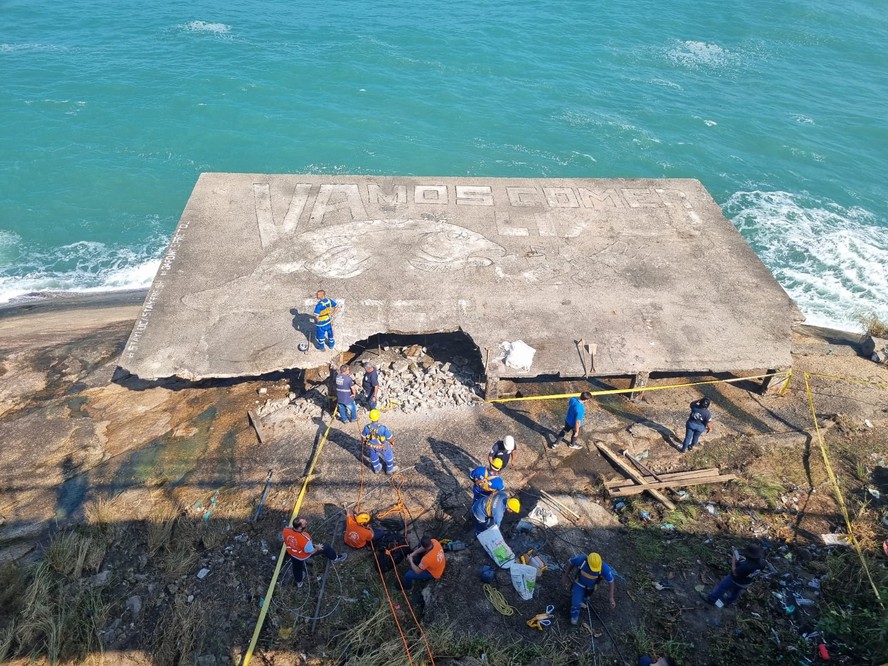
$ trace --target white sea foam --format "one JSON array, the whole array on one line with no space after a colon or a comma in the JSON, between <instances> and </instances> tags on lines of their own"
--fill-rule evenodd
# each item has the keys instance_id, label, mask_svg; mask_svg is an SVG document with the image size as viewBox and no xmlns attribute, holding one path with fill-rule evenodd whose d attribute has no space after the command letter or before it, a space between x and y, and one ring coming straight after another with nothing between
<instances>
[{"instance_id":1,"label":"white sea foam","mask_svg":"<svg viewBox=\"0 0 888 666\"><path fill-rule=\"evenodd\" d=\"M667 51L667 57L674 62L686 67L697 68L702 67L717 68L734 64L737 56L717 44L690 40L688 41L680 41Z\"/></svg>"},{"instance_id":2,"label":"white sea foam","mask_svg":"<svg viewBox=\"0 0 888 666\"><path fill-rule=\"evenodd\" d=\"M55 291L88 292L139 289L149 287L160 262L160 254L167 241L161 238L152 239L147 247L140 251L109 246L103 243L83 241L48 250L38 250L25 247L20 237L11 232L1 232L0 237L0 304L33 293Z\"/></svg>"},{"instance_id":3,"label":"white sea foam","mask_svg":"<svg viewBox=\"0 0 888 666\"><path fill-rule=\"evenodd\" d=\"M793 114L793 118L797 123L801 124L814 125L815 121L809 117L801 114Z\"/></svg>"},{"instance_id":4,"label":"white sea foam","mask_svg":"<svg viewBox=\"0 0 888 666\"><path fill-rule=\"evenodd\" d=\"M704 119L704 124L709 127L712 127L717 125L717 121L712 120L708 119Z\"/></svg>"},{"instance_id":5,"label":"white sea foam","mask_svg":"<svg viewBox=\"0 0 888 666\"><path fill-rule=\"evenodd\" d=\"M10 53L30 51L37 52L48 52L67 51L68 47L59 45L35 43L13 44L3 42L0 46L0 53Z\"/></svg>"},{"instance_id":6,"label":"white sea foam","mask_svg":"<svg viewBox=\"0 0 888 666\"><path fill-rule=\"evenodd\" d=\"M888 319L888 306L883 295L888 291L888 228L870 212L858 207L846 208L832 202L819 200L808 195L783 192L748 191L734 193L724 205L724 212L733 222L805 314L808 323L859 331L858 316L863 313L872 313Z\"/></svg>"},{"instance_id":7,"label":"white sea foam","mask_svg":"<svg viewBox=\"0 0 888 666\"><path fill-rule=\"evenodd\" d=\"M189 32L208 33L221 36L230 34L231 27L223 23L202 21L203 20L194 20L178 26L182 31Z\"/></svg>"}]
</instances>

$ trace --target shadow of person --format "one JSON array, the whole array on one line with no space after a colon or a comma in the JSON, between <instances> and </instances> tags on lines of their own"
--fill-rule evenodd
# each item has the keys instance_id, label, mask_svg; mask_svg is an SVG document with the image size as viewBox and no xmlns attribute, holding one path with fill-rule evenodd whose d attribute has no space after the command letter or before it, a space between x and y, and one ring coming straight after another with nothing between
<instances>
[{"instance_id":1,"label":"shadow of person","mask_svg":"<svg viewBox=\"0 0 888 666\"><path fill-rule=\"evenodd\" d=\"M67 455L62 462L61 467L63 482L58 488L56 506L56 520L64 521L70 518L79 517L89 490L88 473L76 474L77 468L71 455Z\"/></svg>"},{"instance_id":2,"label":"shadow of person","mask_svg":"<svg viewBox=\"0 0 888 666\"><path fill-rule=\"evenodd\" d=\"M518 409L499 403L494 403L493 406L504 415L512 419L524 427L541 435L548 444L554 443L557 440L560 429L560 423L557 429L550 428L532 419L527 411Z\"/></svg>"},{"instance_id":3,"label":"shadow of person","mask_svg":"<svg viewBox=\"0 0 888 666\"><path fill-rule=\"evenodd\" d=\"M315 329L314 317L312 313L306 312L300 312L295 306L288 311L293 315L292 326L298 332L304 335L307 343L313 344Z\"/></svg>"},{"instance_id":4,"label":"shadow of person","mask_svg":"<svg viewBox=\"0 0 888 666\"><path fill-rule=\"evenodd\" d=\"M650 429L658 433L662 438L665 443L671 446L680 447L684 439L679 437L673 430L664 425L652 420L645 418L636 418L635 421L636 424Z\"/></svg>"}]
</instances>

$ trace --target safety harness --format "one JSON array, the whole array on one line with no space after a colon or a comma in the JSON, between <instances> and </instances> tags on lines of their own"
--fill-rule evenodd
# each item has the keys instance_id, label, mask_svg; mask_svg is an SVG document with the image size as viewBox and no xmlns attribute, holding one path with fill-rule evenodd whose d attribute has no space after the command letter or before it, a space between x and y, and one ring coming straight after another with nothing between
<instances>
[{"instance_id":1,"label":"safety harness","mask_svg":"<svg viewBox=\"0 0 888 666\"><path fill-rule=\"evenodd\" d=\"M387 437L379 434L380 424L368 424L367 427L369 430L369 435L365 437L365 443L372 448L376 450L382 450L386 447Z\"/></svg>"}]
</instances>

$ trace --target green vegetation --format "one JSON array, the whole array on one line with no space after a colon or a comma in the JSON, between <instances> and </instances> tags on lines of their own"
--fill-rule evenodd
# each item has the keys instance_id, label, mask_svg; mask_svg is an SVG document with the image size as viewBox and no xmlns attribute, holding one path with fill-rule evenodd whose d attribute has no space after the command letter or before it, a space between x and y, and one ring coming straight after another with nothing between
<instances>
[{"instance_id":1,"label":"green vegetation","mask_svg":"<svg viewBox=\"0 0 888 666\"><path fill-rule=\"evenodd\" d=\"M870 312L858 315L857 320L862 326L865 335L875 337L884 338L888 338L888 324L878 317L875 313Z\"/></svg>"}]
</instances>

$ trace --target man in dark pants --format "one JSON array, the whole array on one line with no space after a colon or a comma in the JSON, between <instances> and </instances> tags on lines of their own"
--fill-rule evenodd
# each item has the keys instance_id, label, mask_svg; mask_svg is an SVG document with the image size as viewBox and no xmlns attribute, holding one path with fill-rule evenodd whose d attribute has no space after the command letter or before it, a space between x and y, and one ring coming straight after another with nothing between
<instances>
[{"instance_id":1,"label":"man in dark pants","mask_svg":"<svg viewBox=\"0 0 888 666\"><path fill-rule=\"evenodd\" d=\"M591 394L585 391L580 394L579 398L573 397L569 400L568 409L565 418L564 426L558 434L555 441L550 448L555 449L568 433L571 432L571 437L568 447L572 449L581 449L578 439L585 414L585 407L584 403L591 399Z\"/></svg>"},{"instance_id":2,"label":"man in dark pants","mask_svg":"<svg viewBox=\"0 0 888 666\"><path fill-rule=\"evenodd\" d=\"M314 544L311 535L305 530L307 523L306 519L299 518L292 521L291 525L283 530L283 538L289 560L290 559L295 583L298 588L303 587L306 567L306 561L319 551L335 564L341 563L347 559L347 553L338 554L331 546L324 544Z\"/></svg>"},{"instance_id":3,"label":"man in dark pants","mask_svg":"<svg viewBox=\"0 0 888 666\"><path fill-rule=\"evenodd\" d=\"M720 600L724 597L724 605L729 605L735 602L745 588L750 585L757 574L765 565L761 548L756 543L746 547L742 553L743 557L739 559L736 551L732 552L731 565L731 573L723 578L712 592L703 598L710 604L720 605Z\"/></svg>"},{"instance_id":4,"label":"man in dark pants","mask_svg":"<svg viewBox=\"0 0 888 666\"><path fill-rule=\"evenodd\" d=\"M379 389L379 383L378 372L374 365L368 362L364 362L364 375L362 381L362 388L366 402L366 406L368 410L373 410L377 408Z\"/></svg>"},{"instance_id":5,"label":"man in dark pants","mask_svg":"<svg viewBox=\"0 0 888 666\"><path fill-rule=\"evenodd\" d=\"M348 421L353 422L357 422L357 408L355 400L356 392L354 379L351 375L349 366L343 363L340 367L335 379L336 395L340 420L344 422Z\"/></svg>"},{"instance_id":6,"label":"man in dark pants","mask_svg":"<svg viewBox=\"0 0 888 666\"><path fill-rule=\"evenodd\" d=\"M698 442L701 435L704 431L711 432L712 428L711 423L712 417L709 408L710 404L710 400L704 397L689 404L691 412L686 423L686 433L680 452L690 451Z\"/></svg>"}]
</instances>

